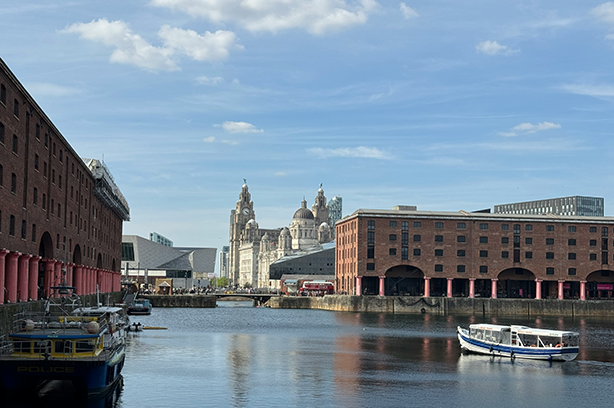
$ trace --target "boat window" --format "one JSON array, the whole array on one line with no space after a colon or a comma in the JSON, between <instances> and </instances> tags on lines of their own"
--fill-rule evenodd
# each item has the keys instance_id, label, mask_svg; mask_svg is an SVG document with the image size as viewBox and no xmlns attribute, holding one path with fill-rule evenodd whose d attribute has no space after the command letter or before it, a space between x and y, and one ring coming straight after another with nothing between
<instances>
[{"instance_id":1,"label":"boat window","mask_svg":"<svg viewBox=\"0 0 614 408\"><path fill-rule=\"evenodd\" d=\"M47 341L39 341L34 344L34 353L37 354L50 354L51 350L51 342Z\"/></svg>"},{"instance_id":2,"label":"boat window","mask_svg":"<svg viewBox=\"0 0 614 408\"><path fill-rule=\"evenodd\" d=\"M55 340L54 345L54 352L57 354L72 354L72 341Z\"/></svg>"},{"instance_id":3,"label":"boat window","mask_svg":"<svg viewBox=\"0 0 614 408\"><path fill-rule=\"evenodd\" d=\"M559 337L555 336L540 336L540 339L543 344L543 347L556 347L558 343L559 345L561 340Z\"/></svg>"},{"instance_id":4,"label":"boat window","mask_svg":"<svg viewBox=\"0 0 614 408\"><path fill-rule=\"evenodd\" d=\"M562 339L565 347L577 347L578 345L578 336L564 335Z\"/></svg>"},{"instance_id":5,"label":"boat window","mask_svg":"<svg viewBox=\"0 0 614 408\"><path fill-rule=\"evenodd\" d=\"M510 344L510 332L508 331L504 331L499 334L501 334L500 343L505 344Z\"/></svg>"},{"instance_id":6,"label":"boat window","mask_svg":"<svg viewBox=\"0 0 614 408\"><path fill-rule=\"evenodd\" d=\"M484 330L482 329L472 329L473 333L472 332L472 337L479 340L483 340L484 338Z\"/></svg>"},{"instance_id":7,"label":"boat window","mask_svg":"<svg viewBox=\"0 0 614 408\"><path fill-rule=\"evenodd\" d=\"M13 343L14 352L19 353L31 353L31 343L30 341L18 340L14 340Z\"/></svg>"},{"instance_id":8,"label":"boat window","mask_svg":"<svg viewBox=\"0 0 614 408\"><path fill-rule=\"evenodd\" d=\"M76 344L76 352L78 353L93 352L94 350L95 343L93 341L89 340L86 340L82 341L77 341Z\"/></svg>"},{"instance_id":9,"label":"boat window","mask_svg":"<svg viewBox=\"0 0 614 408\"><path fill-rule=\"evenodd\" d=\"M538 340L536 335L528 334L519 334L519 336L518 336L524 347L537 347Z\"/></svg>"}]
</instances>

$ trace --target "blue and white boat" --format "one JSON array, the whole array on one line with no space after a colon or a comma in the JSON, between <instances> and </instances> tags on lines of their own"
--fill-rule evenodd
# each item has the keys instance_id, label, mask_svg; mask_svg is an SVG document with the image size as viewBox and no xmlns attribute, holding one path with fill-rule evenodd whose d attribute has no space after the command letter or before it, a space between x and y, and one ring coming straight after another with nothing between
<instances>
[{"instance_id":1,"label":"blue and white boat","mask_svg":"<svg viewBox=\"0 0 614 408\"><path fill-rule=\"evenodd\" d=\"M114 386L121 378L120 374L125 360L126 327L127 321L124 308L100 306L82 307L79 296L73 293L74 288L65 286L51 288L57 291L46 301L44 312L25 312L15 315L13 329L0 346L0 386L10 394L37 389L52 381L71 381L75 389L90 396L103 394Z\"/></svg>"},{"instance_id":2,"label":"blue and white boat","mask_svg":"<svg viewBox=\"0 0 614 408\"><path fill-rule=\"evenodd\" d=\"M461 350L476 353L495 356L556 361L571 361L577 357L579 350L579 334L575 332L532 328L524 326L515 325L473 324L467 329L457 326L457 332Z\"/></svg>"}]
</instances>

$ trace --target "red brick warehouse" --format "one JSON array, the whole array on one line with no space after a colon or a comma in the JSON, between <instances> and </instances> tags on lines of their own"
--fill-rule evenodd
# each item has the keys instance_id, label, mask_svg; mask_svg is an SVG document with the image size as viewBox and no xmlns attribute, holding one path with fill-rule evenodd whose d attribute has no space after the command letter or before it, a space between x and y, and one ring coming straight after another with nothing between
<instances>
[{"instance_id":1,"label":"red brick warehouse","mask_svg":"<svg viewBox=\"0 0 614 408\"><path fill-rule=\"evenodd\" d=\"M614 217L597 217L545 215L517 215L484 213L376 210L359 209L336 224L336 286L338 293L380 295L445 296L527 298L579 298L613 298L614 274L609 263L614 263Z\"/></svg>"},{"instance_id":2,"label":"red brick warehouse","mask_svg":"<svg viewBox=\"0 0 614 408\"><path fill-rule=\"evenodd\" d=\"M121 246L122 222L129 219L129 208L104 164L97 160L82 159L75 151L1 59L0 60L0 281L4 284L0 295L0 303L25 301L49 296L51 287L64 281L76 287L78 294L95 293L97 284L101 292L120 291Z\"/></svg>"}]
</instances>

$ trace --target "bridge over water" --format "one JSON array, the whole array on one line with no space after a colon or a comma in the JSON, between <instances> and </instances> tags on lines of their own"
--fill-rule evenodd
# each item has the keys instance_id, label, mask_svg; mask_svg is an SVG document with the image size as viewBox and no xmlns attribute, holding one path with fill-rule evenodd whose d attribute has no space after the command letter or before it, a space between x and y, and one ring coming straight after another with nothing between
<instances>
[{"instance_id":1,"label":"bridge over water","mask_svg":"<svg viewBox=\"0 0 614 408\"><path fill-rule=\"evenodd\" d=\"M246 293L215 293L211 295L216 297L216 299L239 300L252 300L257 302L257 304L263 304L269 301L273 297L277 298L281 295L275 294L260 294L254 293L250 294Z\"/></svg>"}]
</instances>

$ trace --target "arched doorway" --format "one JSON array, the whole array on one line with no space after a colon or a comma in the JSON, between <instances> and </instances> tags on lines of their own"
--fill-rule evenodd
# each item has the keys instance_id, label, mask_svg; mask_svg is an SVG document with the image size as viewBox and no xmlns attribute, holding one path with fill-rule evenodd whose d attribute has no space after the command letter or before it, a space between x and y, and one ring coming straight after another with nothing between
<instances>
[{"instance_id":1,"label":"arched doorway","mask_svg":"<svg viewBox=\"0 0 614 408\"><path fill-rule=\"evenodd\" d=\"M42 236L41 235L41 240L39 244L39 251L38 255L45 259L52 259L54 258L52 238L48 232L44 232Z\"/></svg>"},{"instance_id":2,"label":"arched doorway","mask_svg":"<svg viewBox=\"0 0 614 408\"><path fill-rule=\"evenodd\" d=\"M498 297L507 298L535 298L536 288L535 275L529 270L522 268L511 268L503 271L498 275Z\"/></svg>"},{"instance_id":3,"label":"arched doorway","mask_svg":"<svg viewBox=\"0 0 614 408\"><path fill-rule=\"evenodd\" d=\"M74 249L73 254L72 262L75 264L80 265L82 264L82 258L80 246L77 244Z\"/></svg>"},{"instance_id":4,"label":"arched doorway","mask_svg":"<svg viewBox=\"0 0 614 408\"><path fill-rule=\"evenodd\" d=\"M41 239L39 243L39 252L38 254L43 260L48 259L54 259L53 246L53 242L50 234L47 231L42 234ZM45 288L47 288L53 284L53 274L47 275L49 276L48 280L51 281L46 284L45 279L45 273L46 263L41 261L38 265L38 275L37 279L38 293L37 292L38 299L43 299L45 296Z\"/></svg>"},{"instance_id":5,"label":"arched doorway","mask_svg":"<svg viewBox=\"0 0 614 408\"><path fill-rule=\"evenodd\" d=\"M112 268L111 270L115 272L117 272L116 267L116 263L114 258L112 261Z\"/></svg>"},{"instance_id":6,"label":"arched doorway","mask_svg":"<svg viewBox=\"0 0 614 408\"><path fill-rule=\"evenodd\" d=\"M400 265L388 269L385 274L384 291L385 296L400 296L404 295L413 296L422 296L424 293L424 273L419 268L408 265Z\"/></svg>"},{"instance_id":7,"label":"arched doorway","mask_svg":"<svg viewBox=\"0 0 614 408\"><path fill-rule=\"evenodd\" d=\"M587 281L586 285L587 299L608 299L613 297L614 287L614 272L606 270L598 270L588 275L586 281Z\"/></svg>"},{"instance_id":8,"label":"arched doorway","mask_svg":"<svg viewBox=\"0 0 614 408\"><path fill-rule=\"evenodd\" d=\"M97 257L97 265L96 267L100 269L102 269L103 265L102 264L102 257L100 253L99 253Z\"/></svg>"}]
</instances>

